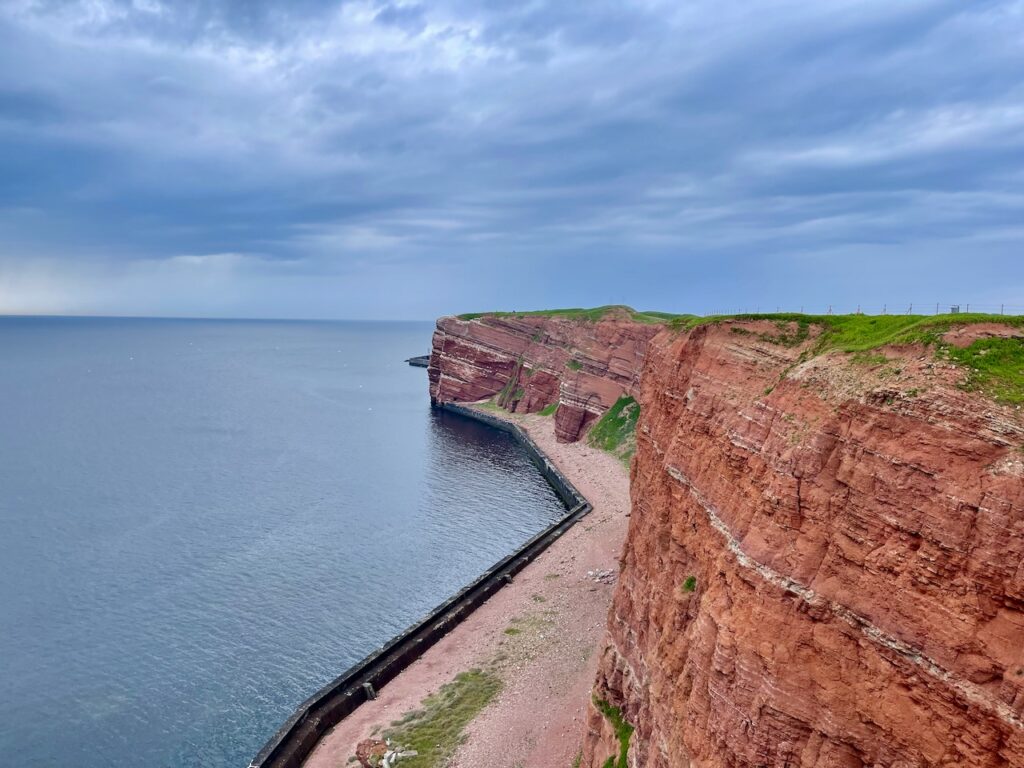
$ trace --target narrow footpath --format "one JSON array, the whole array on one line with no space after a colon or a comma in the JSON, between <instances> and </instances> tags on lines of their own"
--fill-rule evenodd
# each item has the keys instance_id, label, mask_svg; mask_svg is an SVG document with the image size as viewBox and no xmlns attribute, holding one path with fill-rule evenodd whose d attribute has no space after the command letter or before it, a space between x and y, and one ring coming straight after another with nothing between
<instances>
[{"instance_id":1,"label":"narrow footpath","mask_svg":"<svg viewBox=\"0 0 1024 768\"><path fill-rule=\"evenodd\" d=\"M616 457L581 443L557 444L551 417L503 415L523 427L557 467L593 505L593 510L478 610L379 692L378 699L364 704L323 738L305 765L311 768L340 768L359 764L355 760L357 744L367 739L378 739L397 724L413 722L433 705L450 708L465 707L475 715L451 746L441 743L452 732L439 727L438 746L449 754L447 764L455 768L570 768L580 748L585 708L590 695L629 517L629 473ZM469 695L440 704L423 701L470 670L483 670L482 679L493 682L493 688L481 689L487 703L476 713ZM395 768L422 763L424 757L399 760Z\"/></svg>"}]
</instances>

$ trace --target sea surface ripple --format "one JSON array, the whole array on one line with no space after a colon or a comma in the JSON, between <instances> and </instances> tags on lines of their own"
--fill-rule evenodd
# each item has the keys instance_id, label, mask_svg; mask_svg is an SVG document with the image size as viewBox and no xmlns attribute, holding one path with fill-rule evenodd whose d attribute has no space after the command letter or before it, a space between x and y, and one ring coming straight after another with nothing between
<instances>
[{"instance_id":1,"label":"sea surface ripple","mask_svg":"<svg viewBox=\"0 0 1024 768\"><path fill-rule=\"evenodd\" d=\"M5 318L0 321L0 752L7 764L23 766L244 766L296 705L562 514L557 498L513 439L497 430L430 410L425 372L402 361L429 348L430 324Z\"/></svg>"}]
</instances>

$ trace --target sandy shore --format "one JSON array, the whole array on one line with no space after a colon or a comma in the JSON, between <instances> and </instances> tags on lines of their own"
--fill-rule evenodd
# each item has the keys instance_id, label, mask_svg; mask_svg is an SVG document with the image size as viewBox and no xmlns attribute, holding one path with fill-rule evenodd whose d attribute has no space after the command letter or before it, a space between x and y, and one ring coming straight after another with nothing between
<instances>
[{"instance_id":1,"label":"sandy shore","mask_svg":"<svg viewBox=\"0 0 1024 768\"><path fill-rule=\"evenodd\" d=\"M584 710L593 681L613 589L612 578L597 579L589 572L608 571L618 574L618 559L625 536L629 506L628 472L617 458L581 443L565 445L555 442L552 418L533 415L512 417L593 505L593 512L570 530L478 610L382 690L376 700L363 705L323 738L305 764L314 768L338 768L349 764L358 742L375 734L417 707L426 697L464 671L485 665L501 677L504 688L466 729L466 739L452 758L450 766L487 766L491 768L569 768L580 747Z\"/></svg>"}]
</instances>

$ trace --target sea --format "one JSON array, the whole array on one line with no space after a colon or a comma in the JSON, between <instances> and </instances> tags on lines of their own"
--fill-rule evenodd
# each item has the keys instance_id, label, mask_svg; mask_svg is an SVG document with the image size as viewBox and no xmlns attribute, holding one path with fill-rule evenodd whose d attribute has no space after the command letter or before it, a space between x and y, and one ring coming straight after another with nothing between
<instances>
[{"instance_id":1,"label":"sea","mask_svg":"<svg viewBox=\"0 0 1024 768\"><path fill-rule=\"evenodd\" d=\"M506 433L430 407L426 372L403 361L430 351L431 323L387 323L0 317L0 764L89 768L156 766L244 767L298 704L563 514L563 506L520 447Z\"/></svg>"}]
</instances>

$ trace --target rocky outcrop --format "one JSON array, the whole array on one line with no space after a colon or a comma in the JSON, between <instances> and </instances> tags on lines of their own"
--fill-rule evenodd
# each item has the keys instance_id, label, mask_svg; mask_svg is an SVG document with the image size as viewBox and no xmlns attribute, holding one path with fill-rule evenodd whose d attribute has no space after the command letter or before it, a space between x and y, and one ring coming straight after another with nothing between
<instances>
[{"instance_id":1,"label":"rocky outcrop","mask_svg":"<svg viewBox=\"0 0 1024 768\"><path fill-rule=\"evenodd\" d=\"M814 336L780 335L774 323L748 322L701 326L689 332L664 331L648 345L639 396L642 410L632 474L632 516L586 737L583 765L599 768L619 752L619 737L609 707L634 727L626 761L635 768L798 768L1024 767L1024 427L1020 412L957 388L963 374L922 347L886 348L882 356L812 355ZM530 345L521 343L500 356L494 348L534 332L442 322L434 350L439 362L454 349L476 349L484 362L445 380L431 361L437 396L471 398L497 392Z\"/></svg>"},{"instance_id":2,"label":"rocky outcrop","mask_svg":"<svg viewBox=\"0 0 1024 768\"><path fill-rule=\"evenodd\" d=\"M865 354L817 353L817 331L765 321L723 322L680 331L614 314L595 322L525 314L439 320L429 367L432 399L442 402L494 399L511 411L537 411L557 402L556 429L561 440L575 439L624 393L638 398L642 408L631 480L632 514L580 764L594 768L868 768L1024 768L1024 422L1021 411L967 391L969 373L921 346L888 347ZM1020 334L997 323L954 328L942 338L958 348L980 338Z\"/></svg>"},{"instance_id":3,"label":"rocky outcrop","mask_svg":"<svg viewBox=\"0 0 1024 768\"><path fill-rule=\"evenodd\" d=\"M485 315L468 319L444 317L437 322L428 372L433 402L469 402L496 397L500 405L513 412L535 412L557 403L555 426L558 440L572 443L621 396L638 393L639 376L648 341L663 327L659 324L636 322L627 310L612 310L596 321L544 315Z\"/></svg>"}]
</instances>

